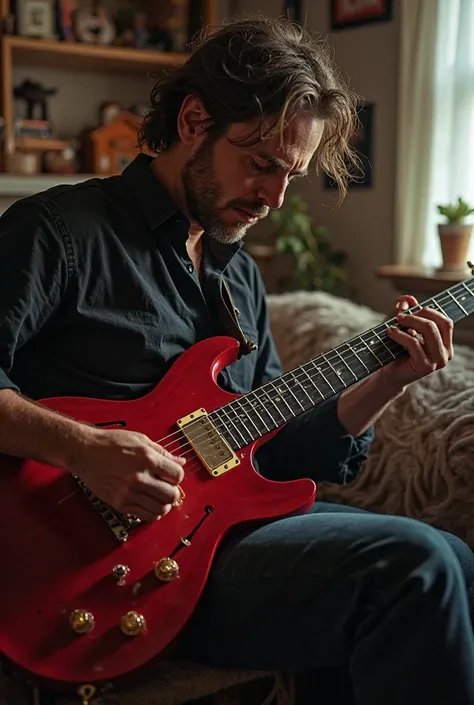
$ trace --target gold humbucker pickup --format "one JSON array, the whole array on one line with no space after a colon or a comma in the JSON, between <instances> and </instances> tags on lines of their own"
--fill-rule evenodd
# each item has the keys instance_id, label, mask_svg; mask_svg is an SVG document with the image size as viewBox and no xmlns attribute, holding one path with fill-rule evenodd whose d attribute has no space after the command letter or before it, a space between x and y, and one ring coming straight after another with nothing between
<instances>
[{"instance_id":1,"label":"gold humbucker pickup","mask_svg":"<svg viewBox=\"0 0 474 705\"><path fill-rule=\"evenodd\" d=\"M229 471L240 463L239 459L233 451L225 439L221 436L212 422L209 418L205 409L201 408L186 416L178 420L177 424L193 447L195 451L211 476L216 477Z\"/></svg>"}]
</instances>

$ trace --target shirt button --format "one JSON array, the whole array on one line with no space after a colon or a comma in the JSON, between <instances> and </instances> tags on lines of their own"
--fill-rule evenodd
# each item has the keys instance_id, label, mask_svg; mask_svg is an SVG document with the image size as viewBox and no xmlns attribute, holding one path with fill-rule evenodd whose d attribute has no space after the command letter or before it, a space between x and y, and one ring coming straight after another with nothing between
<instances>
[{"instance_id":1,"label":"shirt button","mask_svg":"<svg viewBox=\"0 0 474 705\"><path fill-rule=\"evenodd\" d=\"M189 273L193 273L194 271L194 266L192 264L188 264L187 267Z\"/></svg>"}]
</instances>

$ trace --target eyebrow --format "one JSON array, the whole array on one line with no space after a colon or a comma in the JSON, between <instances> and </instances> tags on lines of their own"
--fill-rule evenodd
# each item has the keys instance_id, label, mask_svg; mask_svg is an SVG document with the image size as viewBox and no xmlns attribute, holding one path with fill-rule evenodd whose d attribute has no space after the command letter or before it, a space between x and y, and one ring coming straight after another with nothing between
<instances>
[{"instance_id":1,"label":"eyebrow","mask_svg":"<svg viewBox=\"0 0 474 705\"><path fill-rule=\"evenodd\" d=\"M289 165L284 161L272 155L265 153L261 153L257 156L266 161L270 164L278 169L286 172L290 171ZM300 177L304 177L308 175L308 170L299 170L301 171L292 172L290 176Z\"/></svg>"}]
</instances>

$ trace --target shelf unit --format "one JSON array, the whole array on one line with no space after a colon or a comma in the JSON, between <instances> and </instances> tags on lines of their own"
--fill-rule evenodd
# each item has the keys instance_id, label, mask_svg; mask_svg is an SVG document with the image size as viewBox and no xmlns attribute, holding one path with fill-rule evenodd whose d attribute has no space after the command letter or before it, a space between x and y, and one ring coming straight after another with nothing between
<instances>
[{"instance_id":1,"label":"shelf unit","mask_svg":"<svg viewBox=\"0 0 474 705\"><path fill-rule=\"evenodd\" d=\"M4 121L4 135L3 146L4 154L27 149L42 151L64 149L64 143L60 140L22 138L14 140L13 68L17 65L31 65L57 69L63 71L95 71L128 75L132 74L145 76L161 68L170 69L177 67L185 61L186 54L127 48L112 46L94 46L78 43L33 39L21 36L2 35L0 30L0 57L1 61L0 82L0 114ZM195 0L200 2L200 16L202 20L202 26L215 25L218 19L217 0ZM1 25L8 12L9 0L0 0L0 15ZM158 3L162 0L151 0Z\"/></svg>"}]
</instances>

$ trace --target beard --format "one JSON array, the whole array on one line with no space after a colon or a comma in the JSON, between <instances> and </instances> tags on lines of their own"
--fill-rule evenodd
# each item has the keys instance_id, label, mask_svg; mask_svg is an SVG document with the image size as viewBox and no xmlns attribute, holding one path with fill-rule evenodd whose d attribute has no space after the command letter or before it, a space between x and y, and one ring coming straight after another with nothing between
<instances>
[{"instance_id":1,"label":"beard","mask_svg":"<svg viewBox=\"0 0 474 705\"><path fill-rule=\"evenodd\" d=\"M224 225L220 215L222 209L217 205L223 201L223 191L215 172L213 160L213 142L207 137L192 158L186 164L182 171L182 180L186 201L187 208L190 215L203 229L208 236L223 244L233 244L239 242L252 224L242 222L234 226ZM250 203L242 201L230 201L226 207L240 207L257 214L266 214L269 210L261 204Z\"/></svg>"}]
</instances>

